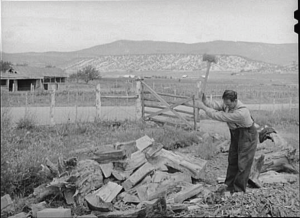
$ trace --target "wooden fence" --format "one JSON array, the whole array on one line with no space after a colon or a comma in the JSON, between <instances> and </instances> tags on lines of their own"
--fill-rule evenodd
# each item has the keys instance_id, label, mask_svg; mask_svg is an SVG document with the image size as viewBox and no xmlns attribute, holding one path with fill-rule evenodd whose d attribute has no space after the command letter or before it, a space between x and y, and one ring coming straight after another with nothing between
<instances>
[{"instance_id":1,"label":"wooden fence","mask_svg":"<svg viewBox=\"0 0 300 218\"><path fill-rule=\"evenodd\" d=\"M165 124L196 130L200 122L199 115L199 109L196 105L196 101L199 100L199 94L201 90L201 82L197 83L197 90L194 95L186 96L174 93L175 94L165 93L163 91L157 92L153 87L146 83L143 79L140 78L136 80L136 88L130 93L125 93L126 95L121 96L111 95L108 93L101 94L101 89L100 84L97 85L92 95L89 93L80 97L78 90L73 96L73 100L75 100L75 122L77 122L77 113L78 107L83 99L88 97L92 102L91 103L96 110L96 119L101 119L102 115L105 114L103 107L106 102L102 99L119 99L126 100L131 99L131 103L135 105L135 111L129 115L138 120L153 121L159 124ZM56 91L55 87L52 87L50 93L51 99L47 98L46 105L50 107L50 124L55 125L54 115L57 104L56 96L60 96L60 93ZM34 92L26 92L19 94L23 97L22 104L27 108L30 102L35 102ZM296 107L291 96L287 101L290 111ZM278 99L273 98L273 114L278 108ZM209 96L210 100L218 99L221 100L221 95L214 95L210 94ZM69 98L70 98L68 91L67 94L64 98L64 101L70 103ZM1 93L1 104L2 102L2 95ZM260 109L260 101L259 103L259 111ZM24 99L24 93L25 95L25 102ZM9 98L9 92L8 94L8 100Z\"/></svg>"},{"instance_id":2,"label":"wooden fence","mask_svg":"<svg viewBox=\"0 0 300 218\"><path fill-rule=\"evenodd\" d=\"M139 116L145 121L153 121L157 123L162 125L166 124L179 127L196 130L198 118L197 113L199 112L195 109L200 109L196 106L195 99L195 95L189 96L182 96L173 94L163 93L159 93L157 92L141 79L140 78L137 82L139 88L137 88L138 96L141 96L140 101L142 103L137 103L137 107L141 104L141 108L137 110L141 112ZM184 109L175 108L180 106L186 108Z\"/></svg>"}]
</instances>

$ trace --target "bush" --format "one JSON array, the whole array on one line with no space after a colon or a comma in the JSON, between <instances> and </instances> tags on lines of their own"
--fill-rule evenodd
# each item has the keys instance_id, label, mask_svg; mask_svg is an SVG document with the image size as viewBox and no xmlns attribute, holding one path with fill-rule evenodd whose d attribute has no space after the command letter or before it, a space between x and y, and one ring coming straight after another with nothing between
<instances>
[{"instance_id":1,"label":"bush","mask_svg":"<svg viewBox=\"0 0 300 218\"><path fill-rule=\"evenodd\" d=\"M16 124L17 124L17 129L25 129L29 130L35 128L36 126L36 120L33 114L32 114L28 111L26 111L25 114L25 116L19 120Z\"/></svg>"}]
</instances>

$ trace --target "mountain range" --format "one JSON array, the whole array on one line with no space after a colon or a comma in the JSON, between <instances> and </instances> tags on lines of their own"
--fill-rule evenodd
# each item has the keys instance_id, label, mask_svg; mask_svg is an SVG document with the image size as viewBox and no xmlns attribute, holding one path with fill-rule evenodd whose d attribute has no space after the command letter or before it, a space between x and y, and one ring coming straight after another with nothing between
<instances>
[{"instance_id":1,"label":"mountain range","mask_svg":"<svg viewBox=\"0 0 300 218\"><path fill-rule=\"evenodd\" d=\"M49 65L61 68L67 72L71 73L87 65L92 65L101 71L132 71L155 70L196 70L204 68L204 64L201 62L203 53L215 54L221 61L215 66L215 70L244 70L255 69L252 67L256 65L256 69L289 67L298 68L298 43L282 44L274 44L250 42L216 41L190 44L170 42L150 41L138 41L120 40L110 43L96 46L81 50L69 52L39 52L17 53L2 53L2 60L10 62L14 64L26 64L32 66L44 67Z\"/></svg>"}]
</instances>

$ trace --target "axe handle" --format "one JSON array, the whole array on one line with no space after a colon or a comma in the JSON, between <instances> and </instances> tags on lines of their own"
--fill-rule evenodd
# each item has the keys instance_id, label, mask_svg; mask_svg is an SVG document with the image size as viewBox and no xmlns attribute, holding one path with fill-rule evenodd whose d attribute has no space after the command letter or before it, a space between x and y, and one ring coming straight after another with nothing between
<instances>
[{"instance_id":1,"label":"axe handle","mask_svg":"<svg viewBox=\"0 0 300 218\"><path fill-rule=\"evenodd\" d=\"M206 75L204 79L203 88L201 89L200 96L198 97L202 97L202 94L205 93L206 87L207 82L210 68L211 67L211 63L209 60L207 63L207 68Z\"/></svg>"}]
</instances>

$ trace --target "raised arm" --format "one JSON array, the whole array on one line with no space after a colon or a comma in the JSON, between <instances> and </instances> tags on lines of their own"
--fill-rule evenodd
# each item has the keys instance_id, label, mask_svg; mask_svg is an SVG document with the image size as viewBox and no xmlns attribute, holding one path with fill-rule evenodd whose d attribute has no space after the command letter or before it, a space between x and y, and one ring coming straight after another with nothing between
<instances>
[{"instance_id":1,"label":"raised arm","mask_svg":"<svg viewBox=\"0 0 300 218\"><path fill-rule=\"evenodd\" d=\"M202 100L205 106L210 107L208 108L212 108L218 111L222 111L224 106L223 103L224 102L213 101L209 101L206 97L204 93L202 96Z\"/></svg>"}]
</instances>

